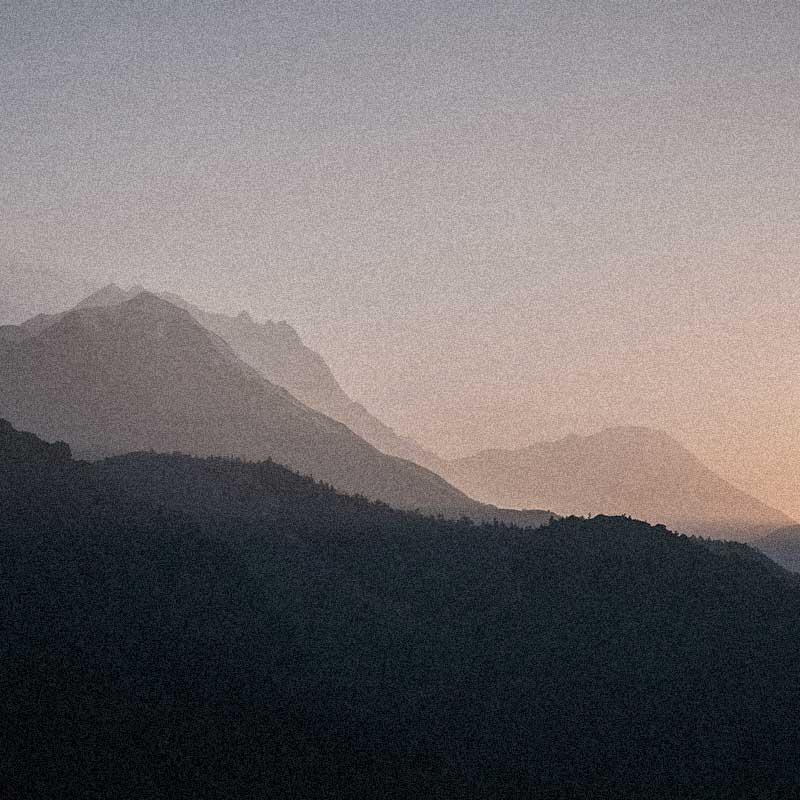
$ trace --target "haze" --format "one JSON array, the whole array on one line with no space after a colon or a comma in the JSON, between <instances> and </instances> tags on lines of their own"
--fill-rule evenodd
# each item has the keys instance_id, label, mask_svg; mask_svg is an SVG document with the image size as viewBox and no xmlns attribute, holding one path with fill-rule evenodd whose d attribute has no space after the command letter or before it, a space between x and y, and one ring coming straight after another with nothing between
<instances>
[{"instance_id":1,"label":"haze","mask_svg":"<svg viewBox=\"0 0 800 800\"><path fill-rule=\"evenodd\" d=\"M512 446L618 423L665 428L731 481L797 518L800 514L796 455L800 446L799 296L800 8L796 3L561 3L303 4L191 3L162 7L63 3L6 3L0 10L0 323L66 307L109 280L176 292L207 307L290 321L330 364L346 390L384 420L443 454L465 453L493 445Z\"/></svg>"}]
</instances>

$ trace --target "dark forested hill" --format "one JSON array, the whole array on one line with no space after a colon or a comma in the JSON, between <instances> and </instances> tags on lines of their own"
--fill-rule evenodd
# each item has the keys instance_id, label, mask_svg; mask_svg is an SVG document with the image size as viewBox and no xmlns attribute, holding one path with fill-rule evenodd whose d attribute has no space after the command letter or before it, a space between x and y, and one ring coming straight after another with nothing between
<instances>
[{"instance_id":1,"label":"dark forested hill","mask_svg":"<svg viewBox=\"0 0 800 800\"><path fill-rule=\"evenodd\" d=\"M546 512L507 512L475 502L434 473L418 465L380 452L340 423L313 410L245 364L220 337L201 326L188 312L148 293L140 293L120 305L92 305L61 315L41 330L18 341L5 344L0 366L0 412L19 426L48 438L65 439L79 453L94 456L144 449L175 450L202 455L227 455L255 459L270 458L327 481L344 491L356 492L402 507L483 519L502 518L540 524L550 519Z\"/></svg>"},{"instance_id":2,"label":"dark forested hill","mask_svg":"<svg viewBox=\"0 0 800 800\"><path fill-rule=\"evenodd\" d=\"M165 798L373 797L789 798L800 786L798 714L800 710L800 589L795 578L741 545L714 546L625 518L566 519L535 530L436 520L346 496L273 464L138 453L92 464L72 461L65 445L50 446L0 424L0 640L4 644L0 705L5 727L0 792L5 797Z\"/></svg>"},{"instance_id":3,"label":"dark forested hill","mask_svg":"<svg viewBox=\"0 0 800 800\"><path fill-rule=\"evenodd\" d=\"M641 427L628 426L608 429L589 436L572 436L553 442L541 442L519 450L490 450L450 462L442 474L459 488L480 500L515 507L543 504L558 513L587 514L625 514L657 523L663 523L675 530L719 538L749 540L792 522L790 518L733 486L714 473L677 442L663 432Z\"/></svg>"}]
</instances>

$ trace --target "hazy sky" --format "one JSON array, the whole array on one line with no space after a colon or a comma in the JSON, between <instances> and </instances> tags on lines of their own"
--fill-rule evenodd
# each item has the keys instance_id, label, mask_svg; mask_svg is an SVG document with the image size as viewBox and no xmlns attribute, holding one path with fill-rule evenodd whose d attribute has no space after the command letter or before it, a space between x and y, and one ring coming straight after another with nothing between
<instances>
[{"instance_id":1,"label":"hazy sky","mask_svg":"<svg viewBox=\"0 0 800 800\"><path fill-rule=\"evenodd\" d=\"M628 421L665 427L735 483L800 516L800 14L798 2L392 3L49 3L28 1L0 3L0 320L14 322L38 311L64 307L108 280L173 290L207 306L289 321L326 357L348 392L390 423L445 452L465 451Z\"/></svg>"}]
</instances>

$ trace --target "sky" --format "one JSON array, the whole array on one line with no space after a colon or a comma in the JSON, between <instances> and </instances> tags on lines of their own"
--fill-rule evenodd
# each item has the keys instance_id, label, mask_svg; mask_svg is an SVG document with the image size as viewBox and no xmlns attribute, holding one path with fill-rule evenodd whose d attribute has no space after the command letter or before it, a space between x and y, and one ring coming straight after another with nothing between
<instances>
[{"instance_id":1,"label":"sky","mask_svg":"<svg viewBox=\"0 0 800 800\"><path fill-rule=\"evenodd\" d=\"M525 2L59 3L0 2L0 321L12 322L72 304L108 281L174 291L208 308L288 321L326 358L348 393L398 430L447 455L587 432L612 424L644 424L666 429L730 481L800 518L800 324L800 5L795 2Z\"/></svg>"}]
</instances>

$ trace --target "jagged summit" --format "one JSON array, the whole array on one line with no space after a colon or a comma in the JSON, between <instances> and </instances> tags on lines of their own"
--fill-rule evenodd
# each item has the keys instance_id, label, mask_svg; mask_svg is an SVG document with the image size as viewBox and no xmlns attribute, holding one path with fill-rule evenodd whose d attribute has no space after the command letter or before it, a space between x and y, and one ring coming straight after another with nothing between
<instances>
[{"instance_id":1,"label":"jagged summit","mask_svg":"<svg viewBox=\"0 0 800 800\"><path fill-rule=\"evenodd\" d=\"M97 344L96 339L107 339L106 344L116 341L120 344L127 336L131 352L145 351L147 342L166 339L171 336L189 337L201 352L210 345L212 350L225 351L229 358L235 360L235 356L222 341L196 323L188 313L150 292L142 291L125 298L121 303L83 304L53 319L51 324L30 340L64 341L67 334L72 337L72 346L78 350L83 347L91 349ZM69 355L75 357L77 352Z\"/></svg>"},{"instance_id":2,"label":"jagged summit","mask_svg":"<svg viewBox=\"0 0 800 800\"><path fill-rule=\"evenodd\" d=\"M150 313L155 312L164 315L183 318L181 319L190 319L191 315L186 311L158 295L145 290L143 290L128 297L116 306L126 306L131 309L140 309Z\"/></svg>"},{"instance_id":3,"label":"jagged summit","mask_svg":"<svg viewBox=\"0 0 800 800\"><path fill-rule=\"evenodd\" d=\"M81 311L101 307L112 307L122 304L147 291L142 286L136 285L125 291L115 283L111 283L85 298L74 307L66 311L49 314L39 314L18 325L12 325L0 326L0 342L17 342L38 336L47 330L73 311Z\"/></svg>"}]
</instances>

